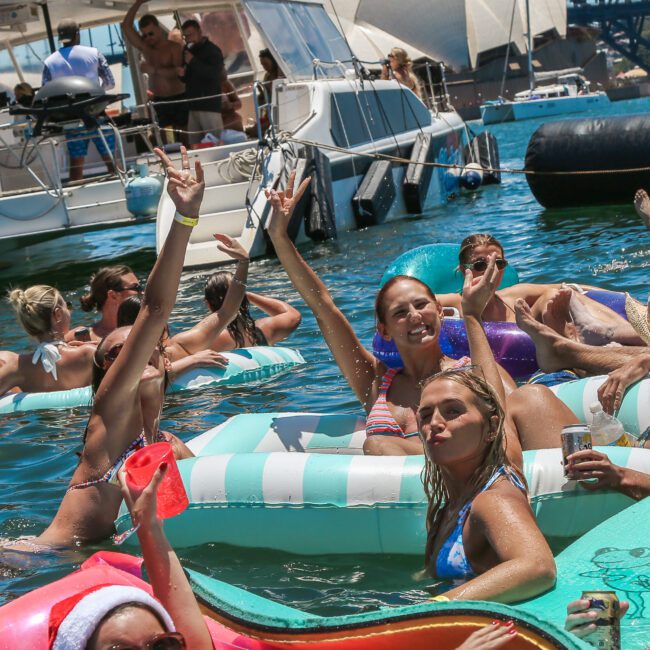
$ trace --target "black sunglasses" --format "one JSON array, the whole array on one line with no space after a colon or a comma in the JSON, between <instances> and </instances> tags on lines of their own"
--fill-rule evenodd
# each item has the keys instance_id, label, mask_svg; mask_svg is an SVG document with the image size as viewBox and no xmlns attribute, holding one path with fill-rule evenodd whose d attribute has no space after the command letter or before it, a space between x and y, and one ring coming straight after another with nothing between
<instances>
[{"instance_id":1,"label":"black sunglasses","mask_svg":"<svg viewBox=\"0 0 650 650\"><path fill-rule=\"evenodd\" d=\"M185 650L187 646L183 635L177 632L165 633L156 635L152 637L143 644L136 645L126 644L115 644L110 647L110 650Z\"/></svg>"},{"instance_id":2,"label":"black sunglasses","mask_svg":"<svg viewBox=\"0 0 650 650\"><path fill-rule=\"evenodd\" d=\"M131 291L135 291L141 294L144 290L143 284L139 282L136 283L125 287L116 288L118 289L112 289L116 292Z\"/></svg>"},{"instance_id":3,"label":"black sunglasses","mask_svg":"<svg viewBox=\"0 0 650 650\"><path fill-rule=\"evenodd\" d=\"M482 272L486 270L488 265L487 260L481 258L472 263L467 263L463 264L464 267L478 272ZM502 270L508 265L508 261L498 257L495 261L496 266L498 270Z\"/></svg>"}]
</instances>

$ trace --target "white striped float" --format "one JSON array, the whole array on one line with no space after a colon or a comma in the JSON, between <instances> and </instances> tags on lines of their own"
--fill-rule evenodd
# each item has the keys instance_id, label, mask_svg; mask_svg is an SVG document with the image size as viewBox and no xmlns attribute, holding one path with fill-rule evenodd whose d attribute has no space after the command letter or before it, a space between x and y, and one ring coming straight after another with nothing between
<instances>
[{"instance_id":1,"label":"white striped float","mask_svg":"<svg viewBox=\"0 0 650 650\"><path fill-rule=\"evenodd\" d=\"M421 480L423 456L379 457L360 455L365 433L363 417L351 415L269 414L238 415L188 443L198 456L178 463L191 502L187 511L165 522L166 532L173 546L184 547L214 542L250 547L264 547L302 554L371 553L423 554L424 550L426 503ZM531 503L543 533L552 537L577 537L634 502L617 492L591 492L564 477L560 449L524 452L525 474L530 487ZM650 450L631 448L603 448L615 464L650 473ZM119 532L131 527L129 516L123 507L116 523Z\"/></svg>"},{"instance_id":2,"label":"white striped float","mask_svg":"<svg viewBox=\"0 0 650 650\"><path fill-rule=\"evenodd\" d=\"M199 368L183 373L170 384L168 392L176 392L195 389L211 385L236 385L265 380L298 365L303 365L305 361L300 352L289 348L279 347L258 346L250 348L243 348L221 353L230 361L225 369L215 368ZM0 397L0 414L49 409L65 409L91 406L92 394L91 386L71 390L35 393L13 393Z\"/></svg>"}]
</instances>

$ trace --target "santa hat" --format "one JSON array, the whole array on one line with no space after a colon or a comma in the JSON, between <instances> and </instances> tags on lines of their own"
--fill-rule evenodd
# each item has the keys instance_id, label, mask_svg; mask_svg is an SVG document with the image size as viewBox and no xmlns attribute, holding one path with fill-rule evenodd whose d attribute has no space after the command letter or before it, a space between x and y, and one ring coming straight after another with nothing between
<instances>
[{"instance_id":1,"label":"santa hat","mask_svg":"<svg viewBox=\"0 0 650 650\"><path fill-rule=\"evenodd\" d=\"M50 612L48 650L84 650L88 642L102 619L112 610L124 604L133 602L143 604L155 612L165 624L168 632L174 632L175 628L172 619L162 605L145 591L137 587L120 585L97 585L76 594L56 604Z\"/></svg>"}]
</instances>

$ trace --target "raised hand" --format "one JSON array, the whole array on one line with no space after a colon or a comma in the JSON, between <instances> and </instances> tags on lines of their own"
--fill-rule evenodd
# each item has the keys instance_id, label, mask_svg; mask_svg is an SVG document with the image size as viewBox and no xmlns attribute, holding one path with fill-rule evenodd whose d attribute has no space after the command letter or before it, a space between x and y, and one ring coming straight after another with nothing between
<instances>
[{"instance_id":1,"label":"raised hand","mask_svg":"<svg viewBox=\"0 0 650 650\"><path fill-rule=\"evenodd\" d=\"M487 259L487 267L485 271L481 276L474 278L470 269L465 269L465 276L462 294L461 307L464 315L480 318L487 304L493 297L498 287L499 279L499 271L496 266L496 253L491 253Z\"/></svg>"},{"instance_id":2,"label":"raised hand","mask_svg":"<svg viewBox=\"0 0 650 650\"><path fill-rule=\"evenodd\" d=\"M199 160L195 160L195 177L191 173L188 155L185 147L181 145L181 170L176 169L167 154L159 148L155 148L154 151L164 166L168 181L167 190L179 213L184 216L194 218L199 216L199 212L203 197L205 185L203 171Z\"/></svg>"},{"instance_id":3,"label":"raised hand","mask_svg":"<svg viewBox=\"0 0 650 650\"><path fill-rule=\"evenodd\" d=\"M216 245L220 251L224 252L234 259L243 261L247 261L249 259L249 255L237 239L230 238L228 235L216 233L212 236L220 243Z\"/></svg>"},{"instance_id":4,"label":"raised hand","mask_svg":"<svg viewBox=\"0 0 650 650\"><path fill-rule=\"evenodd\" d=\"M266 226L268 232L271 238L285 236L292 213L300 199L311 183L311 177L308 177L303 180L298 189L294 195L295 171L292 171L289 177L286 191L277 191L273 189L265 190L265 194L272 207L272 215Z\"/></svg>"},{"instance_id":5,"label":"raised hand","mask_svg":"<svg viewBox=\"0 0 650 650\"><path fill-rule=\"evenodd\" d=\"M156 509L156 497L158 488L168 468L167 463L161 463L147 486L143 489L134 489L129 486L126 479L126 473L123 469L118 474L121 487L121 492L130 513L133 525L134 526L145 530L160 523L157 518Z\"/></svg>"}]
</instances>

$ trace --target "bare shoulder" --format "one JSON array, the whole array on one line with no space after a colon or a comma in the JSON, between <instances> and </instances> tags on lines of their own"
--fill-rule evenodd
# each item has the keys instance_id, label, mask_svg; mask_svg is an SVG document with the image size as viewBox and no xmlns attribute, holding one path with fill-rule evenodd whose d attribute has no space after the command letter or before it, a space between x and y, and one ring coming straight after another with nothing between
<instances>
[{"instance_id":1,"label":"bare shoulder","mask_svg":"<svg viewBox=\"0 0 650 650\"><path fill-rule=\"evenodd\" d=\"M502 478L489 489L477 495L472 504L471 513L472 517L487 524L495 521L504 522L514 517L519 518L525 513L529 515L531 511L526 493L517 487L509 480Z\"/></svg>"}]
</instances>

